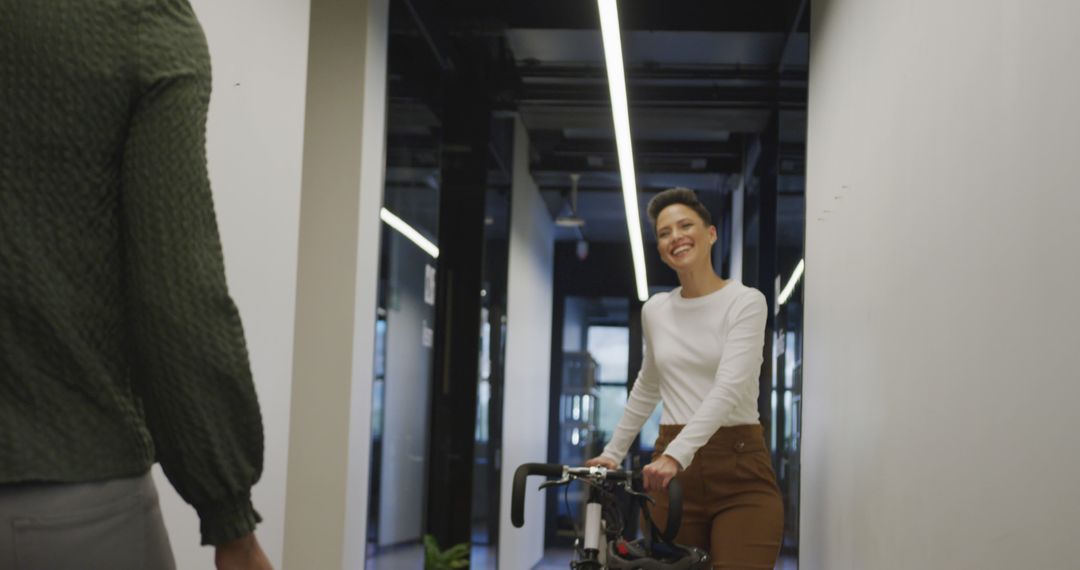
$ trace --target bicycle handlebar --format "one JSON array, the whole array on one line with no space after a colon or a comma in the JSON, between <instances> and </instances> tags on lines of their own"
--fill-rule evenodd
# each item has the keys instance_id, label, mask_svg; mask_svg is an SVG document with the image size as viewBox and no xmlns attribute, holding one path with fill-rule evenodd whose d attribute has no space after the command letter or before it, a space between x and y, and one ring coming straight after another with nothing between
<instances>
[{"instance_id":1,"label":"bicycle handlebar","mask_svg":"<svg viewBox=\"0 0 1080 570\"><path fill-rule=\"evenodd\" d=\"M555 464L526 463L519 466L515 472L512 489L511 520L514 527L521 528L524 523L524 496L527 477L531 475L540 475L546 478L562 476L564 466Z\"/></svg>"},{"instance_id":2,"label":"bicycle handlebar","mask_svg":"<svg viewBox=\"0 0 1080 570\"><path fill-rule=\"evenodd\" d=\"M662 538L669 543L674 543L675 538L681 525L682 507L682 491L681 484L678 479L672 478L668 485L668 510L666 523Z\"/></svg>"},{"instance_id":3,"label":"bicycle handlebar","mask_svg":"<svg viewBox=\"0 0 1080 570\"><path fill-rule=\"evenodd\" d=\"M524 524L524 507L525 489L527 478L532 475L538 475L546 478L561 477L565 474L573 478L588 478L592 472L589 467L570 467L557 464L527 463L519 466L515 472L512 489L511 520L514 527L521 528ZM677 479L671 479L668 488L668 501L669 505L667 522L663 538L669 542L673 541L681 525L682 507L682 492L681 485ZM614 481L624 481L641 478L640 472L617 470L607 470L604 479Z\"/></svg>"}]
</instances>

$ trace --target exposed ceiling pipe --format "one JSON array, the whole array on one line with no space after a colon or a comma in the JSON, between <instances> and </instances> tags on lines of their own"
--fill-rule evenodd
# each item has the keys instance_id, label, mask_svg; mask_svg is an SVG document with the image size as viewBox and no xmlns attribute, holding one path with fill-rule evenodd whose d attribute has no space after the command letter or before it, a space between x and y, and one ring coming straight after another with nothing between
<instances>
[{"instance_id":1,"label":"exposed ceiling pipe","mask_svg":"<svg viewBox=\"0 0 1080 570\"><path fill-rule=\"evenodd\" d=\"M402 0L403 5L405 6L417 28L418 32L427 44L439 66L445 72L450 72L455 70L455 66L453 61L449 55L444 54L438 43L420 13L414 5L414 0Z\"/></svg>"},{"instance_id":2,"label":"exposed ceiling pipe","mask_svg":"<svg viewBox=\"0 0 1080 570\"><path fill-rule=\"evenodd\" d=\"M778 65L776 77L778 82L785 69L785 58L787 50L794 35L797 31L802 21L805 10L807 4L807 0L800 0L799 4L797 8L791 25L785 37L783 45L780 54L780 60Z\"/></svg>"}]
</instances>

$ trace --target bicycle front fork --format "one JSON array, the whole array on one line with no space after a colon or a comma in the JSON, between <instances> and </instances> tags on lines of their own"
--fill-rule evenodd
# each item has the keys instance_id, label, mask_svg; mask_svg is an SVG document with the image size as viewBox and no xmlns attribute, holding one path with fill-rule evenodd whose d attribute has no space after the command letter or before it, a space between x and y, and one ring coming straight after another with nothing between
<instances>
[{"instance_id":1,"label":"bicycle front fork","mask_svg":"<svg viewBox=\"0 0 1080 570\"><path fill-rule=\"evenodd\" d=\"M606 564L607 545L603 518L602 505L600 498L594 489L589 489L589 501L586 506L584 529L580 551L580 563L572 566L573 568L584 570L594 568L603 568Z\"/></svg>"}]
</instances>

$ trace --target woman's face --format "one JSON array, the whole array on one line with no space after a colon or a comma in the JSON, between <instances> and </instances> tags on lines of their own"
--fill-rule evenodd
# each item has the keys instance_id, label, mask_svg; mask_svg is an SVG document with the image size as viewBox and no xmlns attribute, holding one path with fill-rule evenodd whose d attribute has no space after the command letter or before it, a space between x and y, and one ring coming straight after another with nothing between
<instances>
[{"instance_id":1,"label":"woman's face","mask_svg":"<svg viewBox=\"0 0 1080 570\"><path fill-rule=\"evenodd\" d=\"M714 226L706 226L701 217L690 208L682 204L673 204L660 211L656 223L656 233L658 240L658 248L661 258L668 266L677 271L698 267L703 267L709 265L711 247L716 239L716 230Z\"/></svg>"}]
</instances>

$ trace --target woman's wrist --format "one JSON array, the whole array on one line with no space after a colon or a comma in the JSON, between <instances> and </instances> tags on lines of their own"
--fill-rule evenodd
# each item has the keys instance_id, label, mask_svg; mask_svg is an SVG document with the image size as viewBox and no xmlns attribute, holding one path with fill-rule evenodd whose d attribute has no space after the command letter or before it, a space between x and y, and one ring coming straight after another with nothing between
<instances>
[{"instance_id":1,"label":"woman's wrist","mask_svg":"<svg viewBox=\"0 0 1080 570\"><path fill-rule=\"evenodd\" d=\"M684 470L684 468L680 462L676 458L672 456L667 454L662 454L661 458L670 460L676 467L680 472Z\"/></svg>"}]
</instances>

